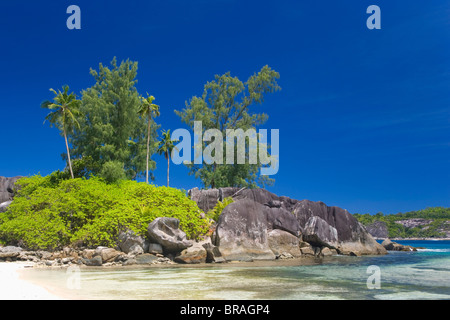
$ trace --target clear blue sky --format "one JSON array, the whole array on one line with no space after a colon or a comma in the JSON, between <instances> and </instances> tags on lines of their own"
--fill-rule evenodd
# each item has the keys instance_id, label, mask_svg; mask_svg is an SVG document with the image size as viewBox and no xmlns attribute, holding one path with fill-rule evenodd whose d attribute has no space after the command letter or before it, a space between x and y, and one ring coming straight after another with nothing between
<instances>
[{"instance_id":1,"label":"clear blue sky","mask_svg":"<svg viewBox=\"0 0 450 320\"><path fill-rule=\"evenodd\" d=\"M263 128L280 130L280 167L272 192L298 199L308 199L342 207L353 213L395 213L435 206L450 206L450 3L446 1L384 1L379 0L317 1L172 0L120 1L109 0L33 1L0 1L1 76L0 81L0 176L48 174L65 166L59 155L65 151L64 140L55 129L43 124L46 111L39 108L41 102L52 97L49 88L59 88L66 83L77 93L95 83L88 69L98 67L98 63L108 64L115 55L119 61L129 58L139 62L137 90L152 93L161 107L161 116L158 120L164 130L184 127L172 110L184 108L184 102L194 95L201 95L204 84L218 74L229 71L243 81L266 64L279 72L282 91L268 96L264 104L254 109L268 113L270 119ZM171 166L171 185L186 189L200 185L183 166ZM81 8L81 30L68 30L66 8L74 3ZM381 30L368 30L366 8L373 3L381 8ZM156 184L163 185L166 180L166 162L157 156Z\"/></svg>"}]
</instances>

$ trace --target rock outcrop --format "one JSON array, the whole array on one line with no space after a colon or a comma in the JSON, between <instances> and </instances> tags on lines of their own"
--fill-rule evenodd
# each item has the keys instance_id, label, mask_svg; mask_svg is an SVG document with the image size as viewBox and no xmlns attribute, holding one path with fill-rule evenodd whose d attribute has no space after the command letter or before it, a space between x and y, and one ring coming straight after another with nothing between
<instances>
[{"instance_id":1,"label":"rock outcrop","mask_svg":"<svg viewBox=\"0 0 450 320\"><path fill-rule=\"evenodd\" d=\"M269 247L268 236L268 231L267 212L269 208L249 199L243 199L230 204L225 208L220 216L213 238L213 244L218 247L223 257L227 260L245 261L262 260L271 260L275 259L275 255Z\"/></svg>"},{"instance_id":2,"label":"rock outcrop","mask_svg":"<svg viewBox=\"0 0 450 320\"><path fill-rule=\"evenodd\" d=\"M152 243L156 243L161 245L164 253L169 253L176 254L193 245L193 241L187 240L186 234L179 227L180 220L173 218L162 217L156 219L150 223L147 229L149 239Z\"/></svg>"},{"instance_id":3,"label":"rock outcrop","mask_svg":"<svg viewBox=\"0 0 450 320\"><path fill-rule=\"evenodd\" d=\"M0 203L4 203L4 202L12 200L14 195L15 182L19 179L21 178L21 176L13 177L4 177L0 176Z\"/></svg>"},{"instance_id":4,"label":"rock outcrop","mask_svg":"<svg viewBox=\"0 0 450 320\"><path fill-rule=\"evenodd\" d=\"M304 249L305 253L313 251L321 255L322 248L327 248L334 252L350 255L366 255L383 254L387 252L348 211L338 207L328 206L321 202L315 202L307 200L300 201L283 196L280 197L264 189L250 189L226 188L207 190L200 190L196 188L189 191L189 195L199 206L203 210L207 211L215 206L217 202L231 196L235 202L227 206L223 211L219 219L213 239L213 243L217 246L225 259L230 260L272 259L277 256L269 247L268 234L273 230L282 230L312 245L313 249ZM327 250L323 251L328 254Z\"/></svg>"},{"instance_id":5,"label":"rock outcrop","mask_svg":"<svg viewBox=\"0 0 450 320\"><path fill-rule=\"evenodd\" d=\"M383 241L381 245L387 250L392 251L408 251L406 252L413 251L418 251L416 250L418 249L408 245L403 245L392 241L389 239L387 239Z\"/></svg>"},{"instance_id":6,"label":"rock outcrop","mask_svg":"<svg viewBox=\"0 0 450 320\"><path fill-rule=\"evenodd\" d=\"M376 221L371 224L367 225L366 226L366 230L375 238L383 239L388 238L388 231L386 222L382 221Z\"/></svg>"},{"instance_id":7,"label":"rock outcrop","mask_svg":"<svg viewBox=\"0 0 450 320\"><path fill-rule=\"evenodd\" d=\"M139 254L143 254L145 250L145 240L143 237L135 235L135 234L132 230L128 230L124 232L123 231L119 233L118 240L118 245L121 250L122 251L128 254L132 254L136 255Z\"/></svg>"}]
</instances>

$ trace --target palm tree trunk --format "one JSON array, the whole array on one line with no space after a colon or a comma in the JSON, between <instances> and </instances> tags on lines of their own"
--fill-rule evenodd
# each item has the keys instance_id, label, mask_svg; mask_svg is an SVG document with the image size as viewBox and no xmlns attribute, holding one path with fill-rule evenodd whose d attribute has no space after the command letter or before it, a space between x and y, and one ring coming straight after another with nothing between
<instances>
[{"instance_id":1,"label":"palm tree trunk","mask_svg":"<svg viewBox=\"0 0 450 320\"><path fill-rule=\"evenodd\" d=\"M68 160L70 172L71 174L71 178L74 179L74 176L72 168L71 160L68 144L67 136L65 128L64 129L64 135L66 146Z\"/></svg>"},{"instance_id":2,"label":"palm tree trunk","mask_svg":"<svg viewBox=\"0 0 450 320\"><path fill-rule=\"evenodd\" d=\"M167 187L169 187L169 171L170 161L170 157L168 153L167 158L168 163L167 170Z\"/></svg>"},{"instance_id":3,"label":"palm tree trunk","mask_svg":"<svg viewBox=\"0 0 450 320\"><path fill-rule=\"evenodd\" d=\"M146 182L148 185L149 179L149 152L150 134L150 116L148 119L148 128L147 145L147 149L146 166Z\"/></svg>"}]
</instances>

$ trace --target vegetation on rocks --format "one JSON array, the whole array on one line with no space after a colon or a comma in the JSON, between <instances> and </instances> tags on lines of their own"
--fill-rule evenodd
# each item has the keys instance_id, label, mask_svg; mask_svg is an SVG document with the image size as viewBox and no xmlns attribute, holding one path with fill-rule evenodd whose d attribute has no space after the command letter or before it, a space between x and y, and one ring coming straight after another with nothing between
<instances>
[{"instance_id":1,"label":"vegetation on rocks","mask_svg":"<svg viewBox=\"0 0 450 320\"><path fill-rule=\"evenodd\" d=\"M145 235L148 224L158 217L173 217L180 219L180 228L192 239L199 237L208 231L208 220L201 218L199 207L195 202L187 198L184 192L174 188L162 187L126 180L111 184L106 183L103 179L93 177L89 179L79 178L67 180L58 180L52 175L44 177L37 175L32 177L20 179L17 183L18 187L14 200L6 212L0 214L0 241L4 243L17 244L30 249L54 249L69 245L79 245L96 247L100 245L112 247L116 245L120 231L131 230L140 235Z\"/></svg>"},{"instance_id":2,"label":"vegetation on rocks","mask_svg":"<svg viewBox=\"0 0 450 320\"><path fill-rule=\"evenodd\" d=\"M388 214L378 213L374 215L366 214L354 214L355 217L365 226L372 224L377 221L381 221L386 223L389 238L430 238L447 237L446 233L450 233L450 208L440 207L432 207L421 210L395 214ZM417 223L408 223L413 221Z\"/></svg>"}]
</instances>

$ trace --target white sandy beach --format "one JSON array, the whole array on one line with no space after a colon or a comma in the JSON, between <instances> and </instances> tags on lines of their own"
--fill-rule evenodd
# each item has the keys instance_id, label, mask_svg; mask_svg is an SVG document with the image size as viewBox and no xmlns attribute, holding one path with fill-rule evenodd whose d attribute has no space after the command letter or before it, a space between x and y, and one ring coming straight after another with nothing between
<instances>
[{"instance_id":1,"label":"white sandy beach","mask_svg":"<svg viewBox=\"0 0 450 320\"><path fill-rule=\"evenodd\" d=\"M20 278L19 271L23 269L27 266L31 266L31 264L26 262L0 262L0 300L62 300L62 298L50 293L49 291L42 287L24 280Z\"/></svg>"}]
</instances>

